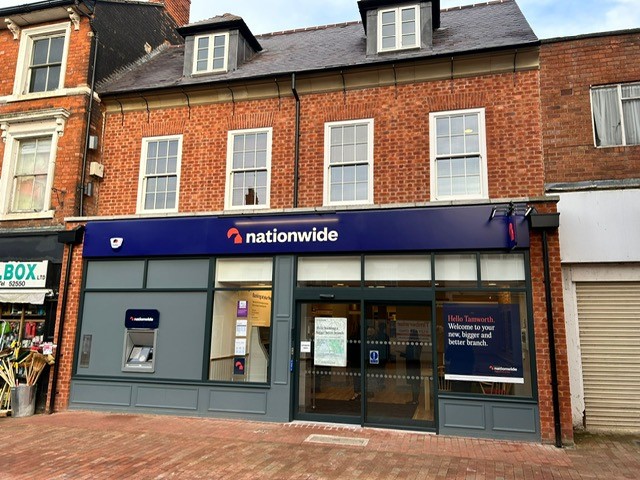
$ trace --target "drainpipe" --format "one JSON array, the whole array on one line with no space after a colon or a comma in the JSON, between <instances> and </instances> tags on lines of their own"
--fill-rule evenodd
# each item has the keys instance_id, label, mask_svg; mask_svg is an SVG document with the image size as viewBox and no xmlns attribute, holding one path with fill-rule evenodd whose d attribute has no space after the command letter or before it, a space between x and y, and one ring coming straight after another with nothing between
<instances>
[{"instance_id":1,"label":"drainpipe","mask_svg":"<svg viewBox=\"0 0 640 480\"><path fill-rule=\"evenodd\" d=\"M49 405L46 413L50 414L54 412L56 396L56 388L59 374L60 364L60 359L62 348L62 343L68 298L68 293L71 282L70 279L73 256L74 246L82 242L85 226L80 226L72 230L63 231L58 233L58 243L62 243L68 245L68 253L65 270L65 285L62 293L60 318L58 320L58 330L56 340L56 347L51 384L51 388Z\"/></svg>"},{"instance_id":2,"label":"drainpipe","mask_svg":"<svg viewBox=\"0 0 640 480\"><path fill-rule=\"evenodd\" d=\"M292 73L291 86L292 92L294 96L296 104L295 119L295 140L294 163L294 180L293 203L293 208L297 208L298 204L299 159L300 139L300 99L296 87L296 77L295 73Z\"/></svg>"},{"instance_id":3,"label":"drainpipe","mask_svg":"<svg viewBox=\"0 0 640 480\"><path fill-rule=\"evenodd\" d=\"M91 81L89 103L87 112L86 127L81 174L79 193L79 216L84 217L84 205L85 187L87 160L89 147L90 133L90 129L95 89L96 69L99 42L97 33L93 27L93 22L90 18L91 30L93 34L92 38L93 54Z\"/></svg>"},{"instance_id":4,"label":"drainpipe","mask_svg":"<svg viewBox=\"0 0 640 480\"><path fill-rule=\"evenodd\" d=\"M559 396L558 383L554 325L552 303L550 272L548 244L547 232L550 230L557 230L559 226L559 213L538 214L534 212L530 216L530 225L532 230L541 230L542 234L542 238L546 308L551 377L552 399L554 414L555 446L562 449L562 437Z\"/></svg>"}]
</instances>

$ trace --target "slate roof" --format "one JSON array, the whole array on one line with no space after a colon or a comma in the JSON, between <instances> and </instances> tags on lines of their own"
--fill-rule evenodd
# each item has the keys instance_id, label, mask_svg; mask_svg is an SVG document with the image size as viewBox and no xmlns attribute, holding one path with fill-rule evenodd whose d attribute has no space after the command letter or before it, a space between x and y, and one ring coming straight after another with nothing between
<instances>
[{"instance_id":1,"label":"slate roof","mask_svg":"<svg viewBox=\"0 0 640 480\"><path fill-rule=\"evenodd\" d=\"M322 70L452 55L505 47L538 44L538 39L514 0L499 0L489 3L443 10L441 14L441 27L434 32L432 49L417 51L408 51L367 57L365 33L361 22L355 22L275 33L255 36L264 49L236 70L222 74L215 74L192 77L183 77L184 46L172 46L149 57L146 61L99 86L98 90L102 95L205 84L211 84L286 74L318 71Z\"/></svg>"}]
</instances>

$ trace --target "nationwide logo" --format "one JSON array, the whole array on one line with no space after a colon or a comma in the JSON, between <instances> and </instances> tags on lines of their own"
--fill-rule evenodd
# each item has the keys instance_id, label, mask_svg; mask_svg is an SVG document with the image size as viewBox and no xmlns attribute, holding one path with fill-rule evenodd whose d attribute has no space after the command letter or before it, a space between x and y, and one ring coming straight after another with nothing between
<instances>
[{"instance_id":1,"label":"nationwide logo","mask_svg":"<svg viewBox=\"0 0 640 480\"><path fill-rule=\"evenodd\" d=\"M287 231L279 231L275 228L262 232L249 232L244 235L235 227L227 230L227 238L233 240L234 244L272 244L277 243L281 244L292 243L313 243L336 242L339 238L339 233L335 230L331 230L327 227L321 228L314 227L309 230Z\"/></svg>"}]
</instances>

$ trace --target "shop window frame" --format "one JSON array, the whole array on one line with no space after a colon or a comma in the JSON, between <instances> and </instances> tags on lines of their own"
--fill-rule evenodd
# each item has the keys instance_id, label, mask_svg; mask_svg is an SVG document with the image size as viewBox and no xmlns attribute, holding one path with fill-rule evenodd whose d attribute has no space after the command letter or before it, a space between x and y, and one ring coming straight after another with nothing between
<instances>
[{"instance_id":1,"label":"shop window frame","mask_svg":"<svg viewBox=\"0 0 640 480\"><path fill-rule=\"evenodd\" d=\"M297 281L298 258L313 256L308 254L297 255L294 264L294 273L296 280L294 284L294 304L307 301L318 302L325 298L330 302L352 301L415 301L419 294L423 300L432 302L433 338L437 340L439 334L435 332L437 316L438 293L445 292L491 293L505 292L522 293L525 297L527 323L526 336L526 343L529 350L529 363L522 367L530 370L531 396L500 395L463 392L446 392L438 391L438 398L490 401L531 404L538 402L538 382L536 364L536 348L534 332L532 287L530 265L530 253L526 250L506 251L468 250L456 251L426 252L431 258L432 285L428 287L395 287L375 288L365 287L365 257L377 255L385 256L389 253L375 253L365 252L361 254L361 279L360 286L350 287L299 287ZM506 287L502 286L484 286L481 274L481 256L492 253L521 255L524 263L525 281L523 285ZM436 286L435 266L437 257L444 255L475 255L477 278L473 285L459 286ZM440 366L437 349L433 348L434 365ZM420 255L426 253L418 251L406 251L401 254ZM437 384L437 376L434 374L434 384Z\"/></svg>"},{"instance_id":2,"label":"shop window frame","mask_svg":"<svg viewBox=\"0 0 640 480\"><path fill-rule=\"evenodd\" d=\"M429 115L430 186L431 201L452 200L476 200L489 198L488 173L486 121L485 108L478 108L432 112ZM438 154L438 139L437 121L442 118L449 117L477 115L478 121L478 151L466 152L466 144L464 153L458 153ZM479 191L475 193L458 194L450 193L442 193L438 191L439 163L449 160L458 160L478 156L479 182ZM467 182L466 163L465 165L465 187ZM454 177L452 172L449 177ZM450 132L449 138L453 137Z\"/></svg>"},{"instance_id":3,"label":"shop window frame","mask_svg":"<svg viewBox=\"0 0 640 480\"><path fill-rule=\"evenodd\" d=\"M183 141L183 135L169 135L165 136L144 137L142 140L139 170L139 176L137 200L137 205L136 209L138 214L171 213L179 212L181 169ZM176 167L175 172L171 173L167 171L162 174L151 174L146 171L146 166L149 148L150 144L155 143L157 144L163 141L171 142L178 141L177 152ZM145 199L147 192L147 187L150 179L163 177L167 178L176 176L175 206L171 208L145 208ZM164 191L165 197L168 193L168 189Z\"/></svg>"},{"instance_id":4,"label":"shop window frame","mask_svg":"<svg viewBox=\"0 0 640 480\"><path fill-rule=\"evenodd\" d=\"M324 126L324 174L323 176L324 190L323 206L370 205L374 203L374 160L375 123L374 118L365 118L361 119L342 121L326 122ZM358 160L356 150L354 150L354 158L350 161L332 163L332 129L353 126L355 127L363 125L367 127L367 143L366 150L367 160ZM356 167L356 171L358 166L366 166L367 170L367 198L360 200L356 199L352 200L333 200L331 193L331 177L333 168L339 168L343 169L343 179L344 177L344 169L352 166ZM357 172L354 172L354 194L357 190L356 185ZM354 132L354 147L358 143ZM341 149L341 155L345 151ZM341 185L347 183L343 181Z\"/></svg>"},{"instance_id":5,"label":"shop window frame","mask_svg":"<svg viewBox=\"0 0 640 480\"><path fill-rule=\"evenodd\" d=\"M148 257L129 257L121 259L105 258L95 258L83 260L81 293L78 312L78 324L76 332L74 355L72 365L72 380L93 380L120 383L176 383L187 385L214 387L219 386L249 389L271 389L272 369L273 360L270 353L270 359L267 369L267 381L258 383L209 380L209 363L210 349L213 332L213 311L214 294L216 290L238 290L234 288L215 287L216 259L237 258L237 256L188 256L180 257L170 256ZM198 380L193 380L158 378L151 378L130 373L125 376L120 375L108 377L83 374L79 366L80 353L83 330L82 328L84 311L85 293L109 293L111 292L136 293L190 292L207 293L207 303L204 328L202 366L202 377ZM184 261L187 260L208 261L208 277L206 286L181 288L177 286L172 288L154 287L148 287L149 263L156 261ZM142 262L142 284L138 287L121 288L117 287L87 287L89 263L119 263L122 262ZM267 290L274 292L276 256L270 255L260 255L259 258L270 258L273 262L271 285ZM274 303L272 300L271 313L271 326L269 336L269 341L272 346L274 341L273 334ZM258 290L253 287L247 290Z\"/></svg>"},{"instance_id":6,"label":"shop window frame","mask_svg":"<svg viewBox=\"0 0 640 480\"><path fill-rule=\"evenodd\" d=\"M71 22L66 22L57 24L35 27L22 30L21 34L13 93L14 97L19 99L28 98L41 98L61 94L64 89L66 74L68 55L70 43ZM47 38L59 37L64 36L64 42L61 62L60 63L60 73L57 87L49 90L34 92L30 92L31 75L33 52L35 41Z\"/></svg>"},{"instance_id":7,"label":"shop window frame","mask_svg":"<svg viewBox=\"0 0 640 480\"><path fill-rule=\"evenodd\" d=\"M640 106L640 95L628 97L624 97L622 91L623 87L636 87L640 88L640 82L626 82L595 86L591 87L590 92L591 119L594 145L597 148L626 147L640 145L640 125L635 135L639 140L634 143L630 143L627 138L629 135L626 124L624 112L624 106L625 102L637 102ZM616 92L616 111L619 116L617 125L620 127L621 138L620 143L611 143L603 144L597 133L596 110L596 104L594 96L597 91L611 90ZM633 128L632 125L629 129Z\"/></svg>"},{"instance_id":8,"label":"shop window frame","mask_svg":"<svg viewBox=\"0 0 640 480\"><path fill-rule=\"evenodd\" d=\"M264 128L257 128L234 130L228 131L227 138L227 154L226 171L225 194L225 210L235 211L240 210L270 209L271 181L273 127ZM265 132L267 136L266 155L266 163L264 167L258 167L257 163L251 168L234 168L233 162L235 150L234 151L235 136L253 134L263 134ZM266 196L264 204L251 204L233 205L233 183L234 175L242 173L252 172L256 174L261 171L264 171L266 175Z\"/></svg>"}]
</instances>

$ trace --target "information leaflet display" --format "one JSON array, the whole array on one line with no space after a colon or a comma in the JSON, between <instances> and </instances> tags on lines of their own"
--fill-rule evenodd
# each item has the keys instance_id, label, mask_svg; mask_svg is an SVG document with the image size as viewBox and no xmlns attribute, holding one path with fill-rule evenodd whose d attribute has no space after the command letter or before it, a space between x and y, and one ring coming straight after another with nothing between
<instances>
[{"instance_id":1,"label":"information leaflet display","mask_svg":"<svg viewBox=\"0 0 640 480\"><path fill-rule=\"evenodd\" d=\"M314 366L346 367L347 363L347 318L337 318L315 317L315 335Z\"/></svg>"},{"instance_id":2,"label":"information leaflet display","mask_svg":"<svg viewBox=\"0 0 640 480\"><path fill-rule=\"evenodd\" d=\"M445 344L445 378L449 380L466 381L483 381L524 384L520 327L519 304L485 305L487 304L443 304Z\"/></svg>"}]
</instances>

